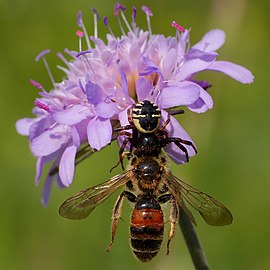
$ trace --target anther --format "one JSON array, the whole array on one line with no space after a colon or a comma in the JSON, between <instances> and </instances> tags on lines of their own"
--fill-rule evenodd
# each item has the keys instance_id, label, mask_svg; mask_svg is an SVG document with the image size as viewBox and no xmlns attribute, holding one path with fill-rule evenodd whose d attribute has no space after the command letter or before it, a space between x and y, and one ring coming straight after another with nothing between
<instances>
[{"instance_id":1,"label":"anther","mask_svg":"<svg viewBox=\"0 0 270 270\"><path fill-rule=\"evenodd\" d=\"M114 10L114 15L117 16L119 15L119 10L123 11L124 13L126 9L125 6L124 7L121 3L117 2L116 2Z\"/></svg>"},{"instance_id":2,"label":"anther","mask_svg":"<svg viewBox=\"0 0 270 270\"><path fill-rule=\"evenodd\" d=\"M137 9L134 5L133 9L132 18L132 26L134 30L136 26L135 20L136 22L137 10Z\"/></svg>"},{"instance_id":3,"label":"anther","mask_svg":"<svg viewBox=\"0 0 270 270\"><path fill-rule=\"evenodd\" d=\"M173 21L171 25L172 25L172 27L176 28L178 30L183 33L185 30L185 28L180 25L174 21Z\"/></svg>"},{"instance_id":4,"label":"anther","mask_svg":"<svg viewBox=\"0 0 270 270\"><path fill-rule=\"evenodd\" d=\"M31 79L29 81L32 85L38 89L43 91L46 92L42 85L39 83Z\"/></svg>"},{"instance_id":5,"label":"anther","mask_svg":"<svg viewBox=\"0 0 270 270\"><path fill-rule=\"evenodd\" d=\"M35 100L34 103L34 105L48 112L50 112L50 109L48 105L37 100Z\"/></svg>"},{"instance_id":6,"label":"anther","mask_svg":"<svg viewBox=\"0 0 270 270\"><path fill-rule=\"evenodd\" d=\"M79 50L81 53L82 49L82 42L81 41L83 36L84 38L84 34L80 29L76 31L76 36L80 37L79 38Z\"/></svg>"}]
</instances>

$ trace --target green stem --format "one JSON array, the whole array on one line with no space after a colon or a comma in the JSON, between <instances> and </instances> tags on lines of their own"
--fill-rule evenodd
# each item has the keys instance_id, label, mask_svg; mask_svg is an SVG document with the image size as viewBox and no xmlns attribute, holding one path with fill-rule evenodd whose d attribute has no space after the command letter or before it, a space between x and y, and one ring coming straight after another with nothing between
<instances>
[{"instance_id":1,"label":"green stem","mask_svg":"<svg viewBox=\"0 0 270 270\"><path fill-rule=\"evenodd\" d=\"M197 235L194 227L191 221L184 211L180 208L180 215L179 224L183 234L184 238L189 250L194 266L196 270L209 270L209 266L204 252L201 246Z\"/></svg>"}]
</instances>

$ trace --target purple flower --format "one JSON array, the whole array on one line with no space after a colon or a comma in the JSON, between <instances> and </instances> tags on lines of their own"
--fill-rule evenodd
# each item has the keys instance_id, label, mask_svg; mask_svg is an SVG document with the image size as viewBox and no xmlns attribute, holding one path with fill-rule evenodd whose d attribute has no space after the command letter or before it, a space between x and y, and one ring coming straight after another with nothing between
<instances>
[{"instance_id":1,"label":"purple flower","mask_svg":"<svg viewBox=\"0 0 270 270\"><path fill-rule=\"evenodd\" d=\"M153 14L149 8L143 6L142 9L146 16L148 31L140 30L135 23L137 9L133 8L131 25L125 16L125 7L117 2L114 12L122 33L121 37L116 37L110 27L107 16L103 21L109 32L106 43L98 37L97 21L100 17L95 9L93 9L95 21L94 26L94 35L89 37L83 21L82 11L78 13L77 23L80 28L77 32L79 39L79 51L65 50L65 55L58 53L65 66L60 68L65 72L66 77L63 81L56 83L49 69L45 57L49 50L45 50L36 57L37 62L42 59L52 82L53 87L51 91L46 91L41 84L32 80L29 82L40 91L39 96L35 101L33 112L36 118L25 118L17 121L16 126L18 133L29 138L32 153L37 157L36 176L36 184L39 184L45 163L52 162L52 169L47 173L43 193L43 205L47 204L51 186L54 180L59 187L67 187L72 183L76 163L82 160L94 151L102 149L114 139L112 128L128 124L127 110L135 103L146 99L154 102L160 107L162 114L162 123L168 119L168 111L176 107L185 106L192 111L199 113L205 112L213 107L213 100L208 92L209 82L196 80L196 76L200 71L209 70L221 72L242 83L250 83L254 80L252 74L245 68L230 62L216 60L219 55L215 52L225 43L225 35L223 31L216 29L209 32L194 46L189 47L189 39L190 31L185 29L174 21L172 25L176 30L176 35L172 37L151 34L150 18ZM191 141L191 139L175 118L171 115L171 120L166 129L170 137L178 137ZM172 144L164 148L167 153L177 164L186 162L185 155L179 148ZM191 147L187 146L189 157L196 154ZM119 145L123 140L125 136L118 136Z\"/></svg>"}]
</instances>

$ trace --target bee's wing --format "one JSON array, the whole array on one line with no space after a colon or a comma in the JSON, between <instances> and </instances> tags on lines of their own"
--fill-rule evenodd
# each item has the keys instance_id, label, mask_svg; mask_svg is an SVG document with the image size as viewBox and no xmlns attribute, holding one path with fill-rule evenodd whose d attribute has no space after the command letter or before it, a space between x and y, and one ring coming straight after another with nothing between
<instances>
[{"instance_id":1,"label":"bee's wing","mask_svg":"<svg viewBox=\"0 0 270 270\"><path fill-rule=\"evenodd\" d=\"M231 224L233 219L232 215L228 209L222 204L212 197L196 189L174 176L170 171L165 174L164 180L168 188L177 201L181 207L191 219L194 223L194 218L190 212L185 206L184 201L186 202L199 212L208 225L221 226Z\"/></svg>"},{"instance_id":2,"label":"bee's wing","mask_svg":"<svg viewBox=\"0 0 270 270\"><path fill-rule=\"evenodd\" d=\"M105 182L100 184L83 190L68 199L60 206L59 210L59 214L65 218L74 219L83 219L87 217L95 208L97 206L109 197L118 187L122 186L131 179L132 171L127 171L126 173L114 176L109 180Z\"/></svg>"}]
</instances>

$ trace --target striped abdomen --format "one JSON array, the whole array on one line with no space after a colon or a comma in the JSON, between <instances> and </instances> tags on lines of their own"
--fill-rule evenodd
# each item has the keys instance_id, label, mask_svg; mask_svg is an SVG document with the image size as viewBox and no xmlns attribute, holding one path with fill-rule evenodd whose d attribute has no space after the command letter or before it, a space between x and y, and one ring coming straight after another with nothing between
<instances>
[{"instance_id":1,"label":"striped abdomen","mask_svg":"<svg viewBox=\"0 0 270 270\"><path fill-rule=\"evenodd\" d=\"M132 213L130 230L131 238L131 246L135 255L139 259L144 262L151 260L159 251L163 238L164 230L164 226L163 213L159 204L156 200L153 206L152 198L149 202L144 197L144 204L136 204L133 213ZM152 205L151 208L148 206Z\"/></svg>"}]
</instances>

